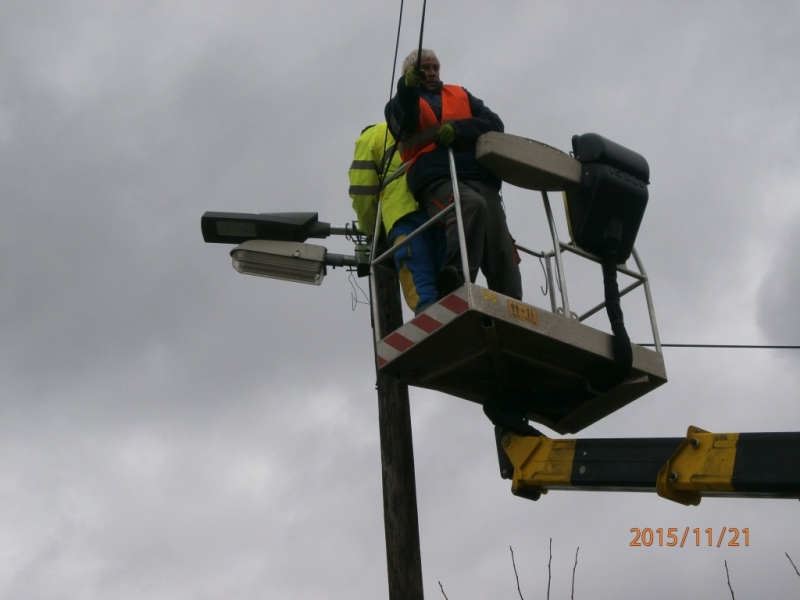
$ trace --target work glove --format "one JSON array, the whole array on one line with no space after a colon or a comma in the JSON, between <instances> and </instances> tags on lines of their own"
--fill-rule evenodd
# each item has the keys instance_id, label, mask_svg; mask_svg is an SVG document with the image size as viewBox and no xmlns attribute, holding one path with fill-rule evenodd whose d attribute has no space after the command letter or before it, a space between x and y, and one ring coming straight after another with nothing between
<instances>
[{"instance_id":1,"label":"work glove","mask_svg":"<svg viewBox=\"0 0 800 600\"><path fill-rule=\"evenodd\" d=\"M447 147L451 145L454 141L456 136L455 131L452 125L448 123L444 125L439 129L434 138L435 143L439 146Z\"/></svg>"},{"instance_id":2,"label":"work glove","mask_svg":"<svg viewBox=\"0 0 800 600\"><path fill-rule=\"evenodd\" d=\"M418 86L424 82L426 78L425 73L419 70L413 65L408 68L405 74L405 86L410 88L414 88Z\"/></svg>"}]
</instances>

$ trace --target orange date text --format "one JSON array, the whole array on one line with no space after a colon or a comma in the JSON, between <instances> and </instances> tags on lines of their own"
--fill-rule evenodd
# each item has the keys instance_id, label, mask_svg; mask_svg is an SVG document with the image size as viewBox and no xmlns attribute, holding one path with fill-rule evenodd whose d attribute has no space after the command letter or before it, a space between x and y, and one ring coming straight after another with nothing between
<instances>
[{"instance_id":1,"label":"orange date text","mask_svg":"<svg viewBox=\"0 0 800 600\"><path fill-rule=\"evenodd\" d=\"M671 547L686 547L691 546L698 547L702 546L709 547L730 547L749 546L750 538L750 528L723 527L718 529L708 528L678 528L674 527L666 528L651 528L630 528L633 538L628 545L638 547L664 546Z\"/></svg>"}]
</instances>

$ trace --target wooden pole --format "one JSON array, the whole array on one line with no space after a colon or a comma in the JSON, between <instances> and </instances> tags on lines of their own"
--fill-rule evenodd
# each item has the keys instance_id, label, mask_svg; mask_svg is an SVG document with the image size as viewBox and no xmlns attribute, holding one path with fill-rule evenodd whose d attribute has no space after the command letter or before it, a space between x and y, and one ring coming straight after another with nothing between
<instances>
[{"instance_id":1,"label":"wooden pole","mask_svg":"<svg viewBox=\"0 0 800 600\"><path fill-rule=\"evenodd\" d=\"M376 369L378 394L385 532L389 595L389 600L423 600L422 572L411 423L408 390L408 386L399 382L395 378L379 374ZM378 302L380 329L386 336L403 324L399 284L396 273L380 266L373 269L376 297L371 299Z\"/></svg>"}]
</instances>

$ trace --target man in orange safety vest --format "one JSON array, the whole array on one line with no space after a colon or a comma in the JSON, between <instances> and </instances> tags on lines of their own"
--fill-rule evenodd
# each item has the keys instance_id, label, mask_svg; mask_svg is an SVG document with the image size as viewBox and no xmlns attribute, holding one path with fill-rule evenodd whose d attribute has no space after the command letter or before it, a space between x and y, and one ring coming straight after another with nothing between
<instances>
[{"instance_id":1,"label":"man in orange safety vest","mask_svg":"<svg viewBox=\"0 0 800 600\"><path fill-rule=\"evenodd\" d=\"M463 216L470 281L474 282L480 267L490 289L520 300L522 291L518 254L508 228L505 212L499 192L501 182L476 161L474 144L481 135L490 131L502 132L504 128L501 119L479 99L460 86L443 84L440 78L440 62L433 51L423 48L419 71L417 67L417 49L410 53L403 62L403 74L397 84L397 92L386 106L385 113L391 132L400 142L399 146L403 162L411 161L407 174L408 186L421 207L432 218L454 200L447 148L453 149ZM451 212L446 218L447 258L436 282L439 299L458 288L464 281L455 212Z\"/></svg>"}]
</instances>

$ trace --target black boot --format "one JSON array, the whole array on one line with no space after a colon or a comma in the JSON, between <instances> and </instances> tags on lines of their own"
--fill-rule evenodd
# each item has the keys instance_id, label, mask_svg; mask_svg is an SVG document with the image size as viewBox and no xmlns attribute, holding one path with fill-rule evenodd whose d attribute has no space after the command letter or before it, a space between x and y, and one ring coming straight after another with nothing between
<instances>
[{"instance_id":1,"label":"black boot","mask_svg":"<svg viewBox=\"0 0 800 600\"><path fill-rule=\"evenodd\" d=\"M437 299L440 300L454 292L464 284L463 278L455 266L445 266L438 274L436 279Z\"/></svg>"}]
</instances>

